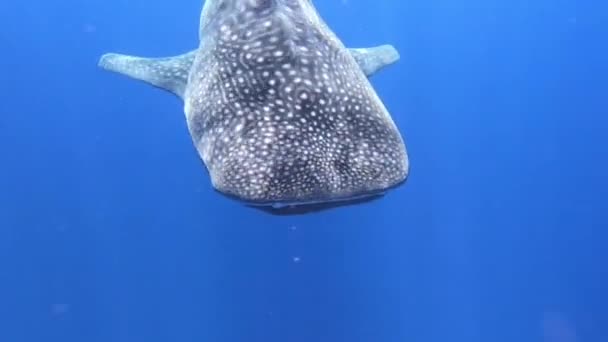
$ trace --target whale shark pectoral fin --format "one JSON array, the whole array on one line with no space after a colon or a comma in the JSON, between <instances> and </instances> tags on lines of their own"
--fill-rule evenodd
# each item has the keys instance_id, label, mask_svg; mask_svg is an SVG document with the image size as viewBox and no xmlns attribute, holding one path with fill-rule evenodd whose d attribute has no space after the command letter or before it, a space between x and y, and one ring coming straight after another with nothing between
<instances>
[{"instance_id":1,"label":"whale shark pectoral fin","mask_svg":"<svg viewBox=\"0 0 608 342\"><path fill-rule=\"evenodd\" d=\"M398 51L391 45L386 44L373 47L365 48L348 48L349 51L365 74L366 76L370 77L381 69L398 61L400 58Z\"/></svg>"},{"instance_id":2,"label":"whale shark pectoral fin","mask_svg":"<svg viewBox=\"0 0 608 342\"><path fill-rule=\"evenodd\" d=\"M112 53L102 55L98 64L101 68L139 80L168 91L183 98L188 79L188 75L196 55L197 49L177 56L158 58L149 58ZM381 69L396 62L400 57L396 49L391 45L386 44L367 48L349 48L348 50L366 75L370 77Z\"/></svg>"},{"instance_id":3,"label":"whale shark pectoral fin","mask_svg":"<svg viewBox=\"0 0 608 342\"><path fill-rule=\"evenodd\" d=\"M108 53L101 56L98 65L103 69L127 76L131 78L145 82L157 87L168 91L182 98L187 84L188 76L191 67L196 54L196 50L178 56L159 58L149 58L125 55L114 53Z\"/></svg>"}]
</instances>

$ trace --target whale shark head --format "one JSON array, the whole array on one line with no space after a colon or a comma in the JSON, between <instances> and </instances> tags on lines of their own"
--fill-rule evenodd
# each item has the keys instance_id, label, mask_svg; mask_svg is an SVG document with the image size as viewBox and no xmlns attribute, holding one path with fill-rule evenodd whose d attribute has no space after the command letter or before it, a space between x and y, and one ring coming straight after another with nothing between
<instances>
[{"instance_id":1,"label":"whale shark head","mask_svg":"<svg viewBox=\"0 0 608 342\"><path fill-rule=\"evenodd\" d=\"M341 201L376 195L401 183L408 174L408 159L402 138L390 116L355 59L323 22L308 0L214 0L205 5L201 21L201 45L191 71L185 98L185 108L191 134L202 158L209 169L214 187L221 192L253 204L278 206Z\"/></svg>"}]
</instances>

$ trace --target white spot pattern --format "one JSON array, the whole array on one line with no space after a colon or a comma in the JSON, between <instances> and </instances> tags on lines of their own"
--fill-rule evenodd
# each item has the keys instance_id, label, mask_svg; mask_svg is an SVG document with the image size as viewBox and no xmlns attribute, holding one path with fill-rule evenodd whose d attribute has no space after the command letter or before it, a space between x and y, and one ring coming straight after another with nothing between
<instances>
[{"instance_id":1,"label":"white spot pattern","mask_svg":"<svg viewBox=\"0 0 608 342\"><path fill-rule=\"evenodd\" d=\"M299 0L283 0L280 5L271 0L238 1L241 6L220 5L202 35L206 37L194 65L195 69L190 79L187 101L189 105L188 124L200 154L210 172L214 186L221 191L247 201L258 202L288 202L321 201L359 196L384 190L403 181L408 173L407 155L401 136L360 70L345 48L329 37L326 28L312 25Z\"/></svg>"}]
</instances>

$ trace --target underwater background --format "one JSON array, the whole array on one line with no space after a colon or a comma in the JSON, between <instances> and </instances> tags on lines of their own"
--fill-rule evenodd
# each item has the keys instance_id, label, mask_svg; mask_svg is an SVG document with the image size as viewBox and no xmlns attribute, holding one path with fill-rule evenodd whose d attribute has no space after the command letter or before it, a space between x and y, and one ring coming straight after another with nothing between
<instances>
[{"instance_id":1,"label":"underwater background","mask_svg":"<svg viewBox=\"0 0 608 342\"><path fill-rule=\"evenodd\" d=\"M3 0L0 9L0 342L188 342L192 341L259 342L608 342L608 165L608 46L608 4L601 1L550 0L460 0L316 0L315 7L349 48L393 44L402 58L370 79L405 137L412 164L408 182L378 201L298 216L274 216L242 205L215 192L187 132L182 103L169 93L97 68L98 57L109 51L145 56L171 56L196 48L201 1L86 0L26 1Z\"/></svg>"}]
</instances>

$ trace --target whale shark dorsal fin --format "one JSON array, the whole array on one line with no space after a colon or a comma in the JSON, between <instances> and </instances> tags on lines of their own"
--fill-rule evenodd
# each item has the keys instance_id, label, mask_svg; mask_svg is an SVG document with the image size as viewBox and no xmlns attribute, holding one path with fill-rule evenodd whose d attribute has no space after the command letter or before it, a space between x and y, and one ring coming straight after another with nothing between
<instances>
[{"instance_id":1,"label":"whale shark dorsal fin","mask_svg":"<svg viewBox=\"0 0 608 342\"><path fill-rule=\"evenodd\" d=\"M104 54L99 61L99 66L106 70L115 72L150 84L154 86L168 91L182 98L187 84L188 75L195 57L197 50L194 50L177 56L158 58L149 58L112 53Z\"/></svg>"},{"instance_id":2,"label":"whale shark dorsal fin","mask_svg":"<svg viewBox=\"0 0 608 342\"><path fill-rule=\"evenodd\" d=\"M99 65L103 69L127 76L150 84L154 86L168 91L182 98L188 81L188 75L195 57L197 49L177 56L157 58L149 58L112 53L105 54L100 58ZM369 77L376 73L381 69L396 62L400 57L396 49L391 45L386 44L367 48L354 48L348 49L355 59L365 74Z\"/></svg>"}]
</instances>

